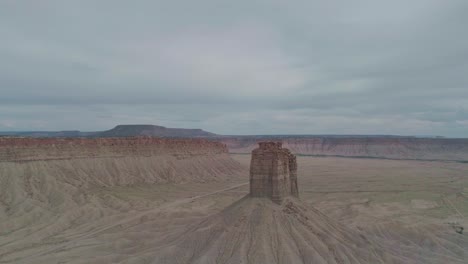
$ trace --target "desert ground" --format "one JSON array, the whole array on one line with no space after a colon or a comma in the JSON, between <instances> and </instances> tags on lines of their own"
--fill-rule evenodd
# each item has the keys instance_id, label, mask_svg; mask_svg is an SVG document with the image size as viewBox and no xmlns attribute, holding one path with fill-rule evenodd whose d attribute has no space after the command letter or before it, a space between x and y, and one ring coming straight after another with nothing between
<instances>
[{"instance_id":1,"label":"desert ground","mask_svg":"<svg viewBox=\"0 0 468 264\"><path fill-rule=\"evenodd\" d=\"M242 172L226 179L214 181L158 184L134 184L130 186L107 186L90 188L83 194L82 201L67 204L60 196L47 198L49 207L40 208L38 203L25 204L17 203L16 208L4 209L0 215L0 263L178 263L177 259L160 259L172 242L185 236L191 236L189 230L243 199L248 193L248 173L250 154L231 154L232 158L240 163ZM468 259L468 230L463 231L468 225L468 163L429 161L410 161L375 159L298 156L298 177L300 198L307 207L315 208L341 226L362 232L369 238L398 244L404 250L420 255L420 263L465 263ZM199 248L202 256L205 246L198 239L189 244L183 244L185 248L171 248L182 253ZM203 258L193 259L192 263L203 263ZM3 173L7 172L10 165L3 164ZM69 208L61 208L65 202ZM280 257L276 262L282 262Z\"/></svg>"}]
</instances>

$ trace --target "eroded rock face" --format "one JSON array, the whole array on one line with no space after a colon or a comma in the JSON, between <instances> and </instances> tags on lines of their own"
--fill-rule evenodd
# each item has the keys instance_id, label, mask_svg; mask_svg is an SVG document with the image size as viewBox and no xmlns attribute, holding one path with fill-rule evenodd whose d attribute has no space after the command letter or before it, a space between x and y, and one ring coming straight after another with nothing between
<instances>
[{"instance_id":1,"label":"eroded rock face","mask_svg":"<svg viewBox=\"0 0 468 264\"><path fill-rule=\"evenodd\" d=\"M171 155L180 158L191 156L227 154L228 150L224 144L217 142L209 141L202 139L171 139L152 137L105 138L96 138L92 139L84 138L29 138L9 137L7 138L0 138L0 161L24 161L66 159L72 158L115 157L146 157L162 155Z\"/></svg>"},{"instance_id":2,"label":"eroded rock face","mask_svg":"<svg viewBox=\"0 0 468 264\"><path fill-rule=\"evenodd\" d=\"M251 165L250 170L250 195L253 197L267 197L277 203L280 203L284 197L291 196L298 197L297 176L297 166L296 157L287 149L282 147L282 143L278 142L259 142L259 147L252 151Z\"/></svg>"},{"instance_id":3,"label":"eroded rock face","mask_svg":"<svg viewBox=\"0 0 468 264\"><path fill-rule=\"evenodd\" d=\"M272 138L274 137L263 138L258 136L254 137L245 136L243 137L227 137L219 140L227 145L231 153L249 153L256 147L259 140L282 141L284 146L289 149L292 153L307 155L328 156L362 157L399 159L436 160L468 161L468 139L464 138L433 138L389 137L382 136L370 137L358 137L348 136L340 138L338 137L316 136L293 136Z\"/></svg>"},{"instance_id":4,"label":"eroded rock face","mask_svg":"<svg viewBox=\"0 0 468 264\"><path fill-rule=\"evenodd\" d=\"M39 193L43 196L49 195L46 190L39 186L34 187L37 181L43 184L74 181L76 185L85 188L91 186L125 186L139 184L227 181L241 177L247 173L243 166L231 158L225 145L221 143L209 141L202 139L169 139L150 137L112 138L98 138L94 139L78 138L25 138L11 137L0 139L0 214L1 210L2 195L6 195L4 189L12 188L7 182L14 184L9 178L25 181L17 186L23 186L27 193Z\"/></svg>"}]
</instances>

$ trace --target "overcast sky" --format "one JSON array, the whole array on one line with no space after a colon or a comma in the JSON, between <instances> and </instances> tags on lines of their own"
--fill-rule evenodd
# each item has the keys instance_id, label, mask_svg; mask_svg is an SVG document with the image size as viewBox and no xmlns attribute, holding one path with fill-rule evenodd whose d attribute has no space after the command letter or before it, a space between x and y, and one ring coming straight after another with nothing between
<instances>
[{"instance_id":1,"label":"overcast sky","mask_svg":"<svg viewBox=\"0 0 468 264\"><path fill-rule=\"evenodd\" d=\"M223 1L217 0L177 1L132 1L0 0L0 130L72 130L92 131L108 129L118 124L155 124L172 127L200 128L220 134L371 134L438 135L468 138L468 0L454 0L282 1Z\"/></svg>"}]
</instances>

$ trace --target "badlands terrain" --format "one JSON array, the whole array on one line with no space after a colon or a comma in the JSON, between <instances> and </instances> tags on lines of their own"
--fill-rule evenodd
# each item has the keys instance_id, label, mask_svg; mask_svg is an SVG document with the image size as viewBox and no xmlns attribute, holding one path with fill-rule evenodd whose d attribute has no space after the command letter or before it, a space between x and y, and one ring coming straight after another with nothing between
<instances>
[{"instance_id":1,"label":"badlands terrain","mask_svg":"<svg viewBox=\"0 0 468 264\"><path fill-rule=\"evenodd\" d=\"M217 142L221 142L227 145L230 153L237 153L247 154L257 147L257 141L282 141L283 145L294 153L303 155L363 158L409 159L420 160L435 160L468 161L468 138L462 138L424 137L381 135L275 135L255 135L237 136L221 135L205 131L201 129L171 128L155 125L142 125L118 125L111 129L103 131L83 132L74 130L70 131L34 131L12 132L0 132L0 136L16 136L42 138L52 138L56 137L65 138L97 138L120 137L132 137L145 136L175 138L202 138Z\"/></svg>"},{"instance_id":2,"label":"badlands terrain","mask_svg":"<svg viewBox=\"0 0 468 264\"><path fill-rule=\"evenodd\" d=\"M79 139L41 139L0 137L0 263L468 263L468 163L463 162L466 145L422 144L403 152L394 141L385 148L369 148L382 143L356 141L345 151L360 158L329 157L305 156L322 154L297 148L287 140L284 145L297 154L298 170L299 199L291 198L278 205L267 199L249 197L249 179L250 151L256 143L238 144L232 140L226 145L210 139L107 138ZM373 155L388 155L387 159L363 158L363 148ZM424 160L416 160L422 148ZM228 151L247 154L234 154Z\"/></svg>"}]
</instances>

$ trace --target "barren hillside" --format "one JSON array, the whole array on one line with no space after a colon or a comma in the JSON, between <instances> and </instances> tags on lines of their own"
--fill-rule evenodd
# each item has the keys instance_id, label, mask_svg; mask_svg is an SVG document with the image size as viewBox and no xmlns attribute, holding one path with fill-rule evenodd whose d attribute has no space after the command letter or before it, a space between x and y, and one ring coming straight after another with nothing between
<instances>
[{"instance_id":1,"label":"barren hillside","mask_svg":"<svg viewBox=\"0 0 468 264\"><path fill-rule=\"evenodd\" d=\"M296 198L286 199L281 205L277 205L267 198L253 198L246 196L220 212L194 224L182 234L177 234L161 241L155 248L157 253L153 252L154 263L244 263L248 264L263 263L315 263L319 264L360 263L365 264L370 263L403 264L416 263L420 264L431 263L464 263L465 252L462 248L468 246L467 238L454 239L435 228L429 229L413 230L411 235L379 230L363 232L341 224L334 219L328 217L315 208L306 205ZM418 232L431 232L431 236L422 234L418 236ZM420 246L420 242L426 243Z\"/></svg>"},{"instance_id":2,"label":"barren hillside","mask_svg":"<svg viewBox=\"0 0 468 264\"><path fill-rule=\"evenodd\" d=\"M298 159L299 173L298 178L301 201L290 199L278 205L268 200L244 198L248 191L248 155L229 155L225 144L197 139L182 140L145 138L54 139L1 138L0 144L0 263L7 263L218 263L466 263L467 234L458 229L466 226L467 164L451 162L434 162L302 157Z\"/></svg>"},{"instance_id":3,"label":"barren hillside","mask_svg":"<svg viewBox=\"0 0 468 264\"><path fill-rule=\"evenodd\" d=\"M238 180L245 170L227 154L227 149L223 144L201 140L178 140L147 138L93 139L49 139L3 138L0 141L0 260L17 263L22 254L31 255L37 250L42 252L51 245L68 241L67 233L79 233L88 231L100 223L112 223L124 214L128 216L130 210L137 210L151 205L151 200L133 203L122 199L119 195L107 194L109 190L130 187L136 190L150 186L163 186L168 183L179 184L182 189L184 185L208 182L230 182ZM157 191L152 195L161 195L166 192ZM172 194L168 193L166 199L170 199Z\"/></svg>"}]
</instances>

